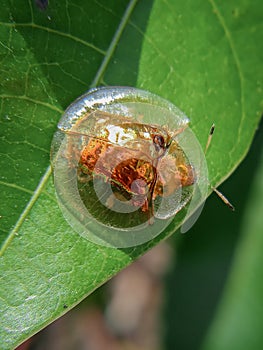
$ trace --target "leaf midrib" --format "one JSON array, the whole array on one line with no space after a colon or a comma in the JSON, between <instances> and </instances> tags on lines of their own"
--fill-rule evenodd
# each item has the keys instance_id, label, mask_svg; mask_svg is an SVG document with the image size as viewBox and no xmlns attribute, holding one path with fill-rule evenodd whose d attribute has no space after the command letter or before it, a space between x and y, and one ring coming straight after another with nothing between
<instances>
[{"instance_id":1,"label":"leaf midrib","mask_svg":"<svg viewBox=\"0 0 263 350\"><path fill-rule=\"evenodd\" d=\"M127 24L137 2L137 0L131 0L126 9L118 27L113 37L108 49L102 62L101 65L98 70L97 73L90 86L90 88L96 87L100 82L102 77L103 76L106 69L109 64L110 60L111 59L123 32Z\"/></svg>"}]
</instances>

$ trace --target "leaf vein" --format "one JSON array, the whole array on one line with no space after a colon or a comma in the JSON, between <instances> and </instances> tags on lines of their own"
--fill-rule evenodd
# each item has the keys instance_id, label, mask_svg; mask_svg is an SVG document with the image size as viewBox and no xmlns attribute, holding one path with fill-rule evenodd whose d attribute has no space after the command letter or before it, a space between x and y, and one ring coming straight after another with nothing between
<instances>
[{"instance_id":1,"label":"leaf vein","mask_svg":"<svg viewBox=\"0 0 263 350\"><path fill-rule=\"evenodd\" d=\"M63 112L63 110L58 107L46 102L45 102L31 98L25 95L16 95L2 94L1 93L0 98L5 99L18 99L23 100L34 103L40 105L41 105L55 111L60 113L61 115Z\"/></svg>"},{"instance_id":2,"label":"leaf vein","mask_svg":"<svg viewBox=\"0 0 263 350\"><path fill-rule=\"evenodd\" d=\"M43 191L43 189L47 182L51 174L51 166L49 166L46 171L44 175L41 179L36 189L33 193L31 198L21 215L15 226L10 233L3 245L1 250L0 251L0 257L1 257L19 230L29 213L38 198Z\"/></svg>"},{"instance_id":3,"label":"leaf vein","mask_svg":"<svg viewBox=\"0 0 263 350\"><path fill-rule=\"evenodd\" d=\"M10 23L0 22L0 25L17 28L18 27L30 27L41 30L46 31L53 34L67 38L81 44L94 50L103 55L105 55L105 51L86 41L69 33L65 33L61 31L53 29L49 27L42 26L34 23Z\"/></svg>"}]
</instances>

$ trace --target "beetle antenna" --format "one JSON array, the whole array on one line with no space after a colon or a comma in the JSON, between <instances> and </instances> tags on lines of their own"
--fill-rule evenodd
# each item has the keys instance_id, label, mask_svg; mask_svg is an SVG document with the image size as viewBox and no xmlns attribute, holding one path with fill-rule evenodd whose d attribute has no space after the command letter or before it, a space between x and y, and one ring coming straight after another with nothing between
<instances>
[{"instance_id":1,"label":"beetle antenna","mask_svg":"<svg viewBox=\"0 0 263 350\"><path fill-rule=\"evenodd\" d=\"M219 191L216 188L212 187L211 187L212 189L223 202L233 211L235 211L235 208L227 198ZM210 129L210 130L207 141L205 149L205 154L206 154L211 142L214 132L215 128L215 124L213 123Z\"/></svg>"},{"instance_id":2,"label":"beetle antenna","mask_svg":"<svg viewBox=\"0 0 263 350\"><path fill-rule=\"evenodd\" d=\"M209 135L207 141L205 149L205 154L206 154L211 142L212 138L215 128L215 124L213 123L210 129Z\"/></svg>"},{"instance_id":3,"label":"beetle antenna","mask_svg":"<svg viewBox=\"0 0 263 350\"><path fill-rule=\"evenodd\" d=\"M223 202L233 211L235 211L235 208L231 203L221 192L216 189L217 188L212 187L212 189Z\"/></svg>"}]
</instances>

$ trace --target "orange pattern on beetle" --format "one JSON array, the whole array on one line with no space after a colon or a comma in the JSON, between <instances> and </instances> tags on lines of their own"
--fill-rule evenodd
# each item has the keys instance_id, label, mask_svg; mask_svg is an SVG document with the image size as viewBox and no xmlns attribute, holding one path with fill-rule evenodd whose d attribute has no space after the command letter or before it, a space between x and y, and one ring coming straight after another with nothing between
<instances>
[{"instance_id":1,"label":"orange pattern on beetle","mask_svg":"<svg viewBox=\"0 0 263 350\"><path fill-rule=\"evenodd\" d=\"M128 142L124 145L120 145L110 142L108 136L108 132L106 137L90 137L86 145L82 148L79 164L78 172L80 176L86 175L101 176L114 187L124 192L131 201L131 205L141 207L142 212L153 211L153 202L157 196L168 196L181 187L189 186L195 183L195 173L193 168L189 163L183 151L175 140L168 133L163 136L156 126L134 123L133 126L130 122L129 127L137 132L134 138L133 142ZM148 131L147 137L143 137L142 131ZM127 124L122 126L124 133L126 133Z\"/></svg>"}]
</instances>

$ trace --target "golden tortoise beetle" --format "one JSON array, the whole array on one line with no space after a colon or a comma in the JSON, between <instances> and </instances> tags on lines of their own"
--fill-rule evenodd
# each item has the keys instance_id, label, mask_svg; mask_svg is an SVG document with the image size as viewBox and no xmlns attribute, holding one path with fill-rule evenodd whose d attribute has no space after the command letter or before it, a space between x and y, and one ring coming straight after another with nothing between
<instances>
[{"instance_id":1,"label":"golden tortoise beetle","mask_svg":"<svg viewBox=\"0 0 263 350\"><path fill-rule=\"evenodd\" d=\"M162 232L170 223L176 214L187 207L189 216L205 199L208 185L206 162L201 146L188 125L190 120L174 105L158 96L146 91L128 87L105 87L91 90L70 105L61 119L52 143L51 159L54 172L54 181L59 204L66 219L78 233L95 243L118 247L128 247L144 243Z\"/></svg>"}]
</instances>

